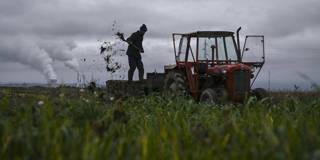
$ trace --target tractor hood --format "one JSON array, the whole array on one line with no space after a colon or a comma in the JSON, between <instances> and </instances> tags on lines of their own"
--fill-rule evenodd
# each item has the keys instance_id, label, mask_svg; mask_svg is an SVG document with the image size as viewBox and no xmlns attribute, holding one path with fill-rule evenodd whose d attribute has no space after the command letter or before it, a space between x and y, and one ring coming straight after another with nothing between
<instances>
[{"instance_id":1,"label":"tractor hood","mask_svg":"<svg viewBox=\"0 0 320 160\"><path fill-rule=\"evenodd\" d=\"M250 71L251 69L250 67L244 64L228 64L224 65L217 65L212 67L208 67L208 74L222 74L220 73L225 74L231 72L233 72L235 70L245 70Z\"/></svg>"}]
</instances>

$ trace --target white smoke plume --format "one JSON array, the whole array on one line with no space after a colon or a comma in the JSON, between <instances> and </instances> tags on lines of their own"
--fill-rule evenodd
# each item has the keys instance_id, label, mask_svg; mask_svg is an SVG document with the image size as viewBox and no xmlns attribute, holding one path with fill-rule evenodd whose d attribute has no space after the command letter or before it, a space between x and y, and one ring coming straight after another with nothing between
<instances>
[{"instance_id":1,"label":"white smoke plume","mask_svg":"<svg viewBox=\"0 0 320 160\"><path fill-rule=\"evenodd\" d=\"M67 42L52 42L48 41L50 42L41 42L39 43L39 47L45 50L50 56L53 60L57 60L63 62L65 66L71 69L76 72L78 72L79 68L79 64L78 60L74 57L73 50L78 46L74 43L76 42L65 41Z\"/></svg>"},{"instance_id":2,"label":"white smoke plume","mask_svg":"<svg viewBox=\"0 0 320 160\"><path fill-rule=\"evenodd\" d=\"M17 62L28 66L42 73L46 79L48 83L57 82L57 75L53 66L54 61L57 60L62 62L68 67L75 71L79 71L78 70L79 65L77 59L73 57L72 51L76 46L74 42L61 42L39 41L25 40L28 38L9 38L5 40L0 41L0 55L2 59L7 59L8 61Z\"/></svg>"}]
</instances>

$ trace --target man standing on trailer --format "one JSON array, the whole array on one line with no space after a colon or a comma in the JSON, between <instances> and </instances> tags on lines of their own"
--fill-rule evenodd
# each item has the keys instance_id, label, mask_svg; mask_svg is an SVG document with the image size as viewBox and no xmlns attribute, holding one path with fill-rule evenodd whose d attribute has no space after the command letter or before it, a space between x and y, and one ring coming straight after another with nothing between
<instances>
[{"instance_id":1,"label":"man standing on trailer","mask_svg":"<svg viewBox=\"0 0 320 160\"><path fill-rule=\"evenodd\" d=\"M131 34L131 36L125 41L127 41L129 45L126 54L128 55L129 67L130 67L128 73L128 82L132 82L133 77L135 69L138 68L139 74L139 81L142 82L143 80L144 73L144 69L142 61L141 53L144 53L143 45L142 44L144 35L147 30L147 28L145 24L142 24L139 30Z\"/></svg>"}]
</instances>

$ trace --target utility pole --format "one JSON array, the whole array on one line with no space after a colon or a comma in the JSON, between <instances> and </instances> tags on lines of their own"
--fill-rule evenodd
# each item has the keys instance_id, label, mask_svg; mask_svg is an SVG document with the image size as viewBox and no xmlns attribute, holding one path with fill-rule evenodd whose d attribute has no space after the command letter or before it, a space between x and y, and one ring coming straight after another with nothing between
<instances>
[{"instance_id":1,"label":"utility pole","mask_svg":"<svg viewBox=\"0 0 320 160\"><path fill-rule=\"evenodd\" d=\"M270 82L271 84L270 79L271 73L269 69L268 74L268 91L269 93L271 89L270 84L271 86Z\"/></svg>"}]
</instances>

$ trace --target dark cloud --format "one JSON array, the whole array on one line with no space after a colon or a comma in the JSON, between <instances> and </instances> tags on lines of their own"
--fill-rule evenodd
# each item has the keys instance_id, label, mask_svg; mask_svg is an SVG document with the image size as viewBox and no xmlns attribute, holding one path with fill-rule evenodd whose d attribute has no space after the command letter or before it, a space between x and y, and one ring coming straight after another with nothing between
<instances>
[{"instance_id":1,"label":"dark cloud","mask_svg":"<svg viewBox=\"0 0 320 160\"><path fill-rule=\"evenodd\" d=\"M276 75L278 81L283 80L282 76L296 77L296 70L302 70L313 75L320 74L317 69L320 50L319 42L320 30L319 12L320 2L316 0L265 0L261 1L251 0L232 0L228 1L222 0L201 0L197 1L185 0L157 0L153 1L141 0L130 1L120 0L97 0L93 1L81 0L77 1L65 0L53 0L49 1L37 0L6 0L0 2L0 61L20 62L34 53L28 53L30 46L37 46L41 55L51 58L50 64L55 68L62 68L63 63L56 63L56 61L63 61L96 55L99 43L97 40L111 40L115 31L120 30L127 36L138 29L142 23L146 23L149 29L145 37L145 52L144 59L147 70L161 70L162 66L173 61L172 43L170 37L172 32L187 32L199 30L235 30L241 25L243 30L240 35L251 34L264 34L266 38L266 45L267 61L266 67L263 71L262 81L269 69ZM67 71L62 71L62 76L68 76ZM112 32L112 24L116 22L115 30ZM316 80L320 81L320 76L313 76ZM25 48L23 52L14 47ZM3 68L14 67L14 65L7 65ZM68 53L72 47L73 53ZM28 65L29 60L23 64ZM106 78L100 74L101 79ZM5 73L2 68L1 73ZM6 72L7 76L11 72Z\"/></svg>"},{"instance_id":2,"label":"dark cloud","mask_svg":"<svg viewBox=\"0 0 320 160\"><path fill-rule=\"evenodd\" d=\"M318 1L309 0L303 1L299 1L293 0L295 1L288 1L285 3L278 2L277 7L269 7L265 12L264 21L257 25L257 29L261 28L265 30L265 34L275 37L279 38L289 36L296 34L302 33L309 30L313 31L317 30L315 34L319 34L319 30L316 29L320 26L319 16L320 18L320 12L318 12L320 5Z\"/></svg>"},{"instance_id":3,"label":"dark cloud","mask_svg":"<svg viewBox=\"0 0 320 160\"><path fill-rule=\"evenodd\" d=\"M96 37L100 35L109 36L111 35L111 26L114 20L116 20L124 31L132 31L132 29L138 29L138 25L150 22L154 20L160 22L164 22L168 18L150 9L135 3L114 3L110 1L100 1L90 2L84 1L80 2L60 1L56 1L56 3L51 3L43 1L36 1L30 5L25 5L30 7L17 12L23 12L19 15L12 11L12 8L2 8L2 13L0 23L2 27L0 33L6 35L15 35L17 34L32 35L36 34L38 36L54 38L59 37L77 36L84 37ZM26 1L22 3L18 3L14 1L7 2L4 6L10 7L18 4L23 7L25 3L31 3Z\"/></svg>"}]
</instances>

